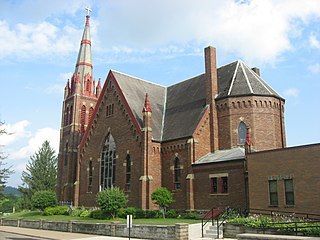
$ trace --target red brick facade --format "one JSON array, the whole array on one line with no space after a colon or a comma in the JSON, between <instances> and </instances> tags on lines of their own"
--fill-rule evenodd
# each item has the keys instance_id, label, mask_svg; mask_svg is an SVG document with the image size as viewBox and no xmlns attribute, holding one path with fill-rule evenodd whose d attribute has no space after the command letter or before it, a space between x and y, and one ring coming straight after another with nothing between
<instances>
[{"instance_id":1,"label":"red brick facade","mask_svg":"<svg viewBox=\"0 0 320 240\"><path fill-rule=\"evenodd\" d=\"M320 206L319 202L320 196L320 177L319 173L320 165L320 144L314 144L312 145L308 145L275 150L252 153L247 156L248 166L249 190L250 208L259 209L267 209L277 211L284 211L306 213L320 214ZM276 206L271 206L270 202L269 187L268 185L270 180L276 180L278 205ZM285 192L284 181L289 179L293 181L293 196L294 202L286 205L286 196Z\"/></svg>"},{"instance_id":2,"label":"red brick facade","mask_svg":"<svg viewBox=\"0 0 320 240\"><path fill-rule=\"evenodd\" d=\"M130 206L146 209L152 209L156 207L151 200L151 193L162 185L174 193L175 203L171 206L176 209L205 209L229 207L243 208L247 206L247 197L245 161L243 157L235 161L216 162L194 165L198 160L207 154L244 145L239 139L239 125L243 124L250 128L254 151L282 148L286 146L284 120L284 100L263 83L260 78L241 62L231 63L235 68L224 72L225 79L219 80L216 64L216 49L208 46L205 50L205 73L191 80L199 93L204 89L203 98L195 98L198 104L188 102L184 107L194 107L200 110L195 119L191 108L184 117L196 120L182 137L172 137L164 140L160 137L156 141L154 132L155 126L154 114L160 114L149 107L149 99L140 88L131 94L141 99L146 97L145 105L130 107L140 101L132 103L128 92L124 92L118 81L124 82L125 77L121 76L117 79L112 71L108 73L103 89L97 87L96 91L88 92L86 88L70 94L69 85L64 99L59 158L59 174L58 193L60 201L74 201L75 205L89 207L96 206L96 194L105 186L117 186L124 190L128 196ZM250 87L250 92L242 94L230 94L235 81L242 81L243 77L236 78L236 74L250 74L260 87L266 88L262 94L255 93ZM222 180L225 188L223 193L212 193L212 178L220 180L218 188L222 188ZM166 112L166 98L161 111L162 117L161 135L164 127L171 124L164 120ZM226 82L231 86L228 94L222 96L223 90L219 85ZM73 117L66 121L71 105L74 112ZM179 104L172 104L174 110L179 112ZM130 89L130 83L125 82L126 90ZM112 150L109 149L108 141L112 142ZM142 109L138 114L136 107ZM238 67L243 72L237 73ZM234 71L233 77L228 72ZM82 85L87 86L84 79ZM177 126L180 122L176 122L173 126ZM82 111L84 105L87 111ZM204 76L205 81L200 84ZM88 40L81 43L86 44Z\"/></svg>"}]
</instances>

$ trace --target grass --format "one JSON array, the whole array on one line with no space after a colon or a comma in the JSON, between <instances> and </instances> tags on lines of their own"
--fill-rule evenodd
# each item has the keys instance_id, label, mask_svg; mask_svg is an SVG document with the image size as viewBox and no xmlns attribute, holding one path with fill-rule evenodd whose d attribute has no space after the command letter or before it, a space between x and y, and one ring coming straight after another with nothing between
<instances>
[{"instance_id":1,"label":"grass","mask_svg":"<svg viewBox=\"0 0 320 240\"><path fill-rule=\"evenodd\" d=\"M77 221L81 222L100 223L110 223L115 221L123 223L126 223L126 219L118 218L117 219L103 220L95 219L87 217L79 217L63 215L46 216L42 215L42 213L38 211L25 211L23 212L18 212L4 217L4 218L9 219L19 219L36 220L59 221ZM197 223L201 222L201 220L191 219L181 219L165 218L167 219L159 218L155 218L151 219L133 219L133 224L158 225L173 225L177 223L186 223L190 224Z\"/></svg>"}]
</instances>

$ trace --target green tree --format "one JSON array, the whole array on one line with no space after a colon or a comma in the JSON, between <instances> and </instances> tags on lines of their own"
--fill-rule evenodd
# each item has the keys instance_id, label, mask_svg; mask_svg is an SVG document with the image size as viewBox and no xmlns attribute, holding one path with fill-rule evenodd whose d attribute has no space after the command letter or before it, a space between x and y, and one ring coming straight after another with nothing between
<instances>
[{"instance_id":1,"label":"green tree","mask_svg":"<svg viewBox=\"0 0 320 240\"><path fill-rule=\"evenodd\" d=\"M52 207L57 205L57 200L56 195L54 191L46 190L42 191L39 191L34 193L31 200L32 200L32 206L36 209L38 209L42 211L46 208L48 207Z\"/></svg>"},{"instance_id":2,"label":"green tree","mask_svg":"<svg viewBox=\"0 0 320 240\"><path fill-rule=\"evenodd\" d=\"M50 191L55 191L55 187L57 179L57 156L55 155L55 151L51 147L49 141L45 141L36 153L31 157L26 166L26 171L22 171L22 177L21 179L23 183L22 186L19 186L19 191L22 193L26 208L32 207L30 202L31 198L35 192L47 190Z\"/></svg>"},{"instance_id":3,"label":"green tree","mask_svg":"<svg viewBox=\"0 0 320 240\"><path fill-rule=\"evenodd\" d=\"M119 188L117 187L113 187L115 188L108 188L98 193L96 198L98 206L103 210L110 214L112 218L116 217L119 210L120 209L126 207L127 201L128 203L128 198L126 194Z\"/></svg>"},{"instance_id":4,"label":"green tree","mask_svg":"<svg viewBox=\"0 0 320 240\"><path fill-rule=\"evenodd\" d=\"M151 198L154 203L159 206L159 207L163 214L163 218L165 218L165 214L166 210L167 207L174 202L174 199L172 194L168 189L164 187L161 187L157 189L151 194Z\"/></svg>"},{"instance_id":5,"label":"green tree","mask_svg":"<svg viewBox=\"0 0 320 240\"><path fill-rule=\"evenodd\" d=\"M11 165L10 167L6 167L6 163L3 161L5 160L7 156L0 150L0 200L4 198L4 196L3 192L6 186L7 180L12 173L15 172L11 169ZM4 128L3 127L4 123L0 121L0 135L8 134ZM2 147L1 145L0 147Z\"/></svg>"}]
</instances>

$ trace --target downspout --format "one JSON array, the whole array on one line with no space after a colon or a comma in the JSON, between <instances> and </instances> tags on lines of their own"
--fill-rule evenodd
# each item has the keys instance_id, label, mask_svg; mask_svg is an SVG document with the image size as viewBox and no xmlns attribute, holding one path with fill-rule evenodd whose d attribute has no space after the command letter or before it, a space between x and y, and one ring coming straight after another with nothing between
<instances>
[{"instance_id":1,"label":"downspout","mask_svg":"<svg viewBox=\"0 0 320 240\"><path fill-rule=\"evenodd\" d=\"M279 103L280 115L280 123L281 139L281 144L282 148L286 147L284 146L283 127L283 119L282 108L281 99L279 99Z\"/></svg>"}]
</instances>

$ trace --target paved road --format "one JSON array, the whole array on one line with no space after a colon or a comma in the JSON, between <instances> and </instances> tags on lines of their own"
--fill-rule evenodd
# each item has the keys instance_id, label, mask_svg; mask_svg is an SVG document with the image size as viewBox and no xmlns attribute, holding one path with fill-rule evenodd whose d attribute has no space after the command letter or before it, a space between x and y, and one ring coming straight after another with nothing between
<instances>
[{"instance_id":1,"label":"paved road","mask_svg":"<svg viewBox=\"0 0 320 240\"><path fill-rule=\"evenodd\" d=\"M28 236L12 233L4 232L0 231L0 240L42 240L43 238L30 237Z\"/></svg>"}]
</instances>

